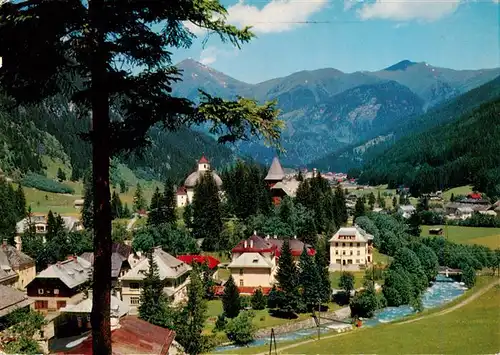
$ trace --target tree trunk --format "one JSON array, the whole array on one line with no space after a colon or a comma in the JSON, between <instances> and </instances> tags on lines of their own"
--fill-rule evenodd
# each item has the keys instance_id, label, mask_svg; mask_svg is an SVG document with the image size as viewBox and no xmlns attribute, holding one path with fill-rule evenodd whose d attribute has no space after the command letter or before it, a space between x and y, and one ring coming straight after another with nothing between
<instances>
[{"instance_id":1,"label":"tree trunk","mask_svg":"<svg viewBox=\"0 0 500 355\"><path fill-rule=\"evenodd\" d=\"M89 4L89 18L90 22L92 46L91 82L92 102L92 156L94 201L94 243L93 286L93 306L91 316L93 347L93 355L111 355L110 303L111 287L111 218L109 176L109 169L111 149L109 143L110 132L109 103L109 94L107 90L107 80L106 53L104 47L105 32L101 20L103 5L103 0L91 0Z\"/></svg>"}]
</instances>

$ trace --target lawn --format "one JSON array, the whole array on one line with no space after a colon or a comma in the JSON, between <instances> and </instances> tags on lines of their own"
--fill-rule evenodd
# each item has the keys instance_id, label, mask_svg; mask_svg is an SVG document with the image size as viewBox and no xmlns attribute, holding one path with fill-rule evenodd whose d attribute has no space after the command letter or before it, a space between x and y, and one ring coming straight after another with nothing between
<instances>
[{"instance_id":1,"label":"lawn","mask_svg":"<svg viewBox=\"0 0 500 355\"><path fill-rule=\"evenodd\" d=\"M463 307L447 314L422 319L412 323L400 324L394 323L377 326L373 328L363 328L326 339L312 342L285 350L286 354L335 354L378 353L382 354L421 353L447 353L454 354L497 353L500 349L500 329L497 324L500 317L500 286L495 287L474 301ZM479 289L496 280L495 278L482 276L477 279L476 287L462 296L442 307L426 310L422 313L403 319L405 320L435 313L459 303L474 294ZM252 354L268 352L269 345L239 349L223 353ZM278 343L278 348L292 344L296 341ZM299 341L309 340L305 338Z\"/></svg>"},{"instance_id":2,"label":"lawn","mask_svg":"<svg viewBox=\"0 0 500 355\"><path fill-rule=\"evenodd\" d=\"M429 236L429 229L434 228L443 228L443 236L447 237L451 241L458 243L469 244L476 244L488 246L493 249L500 248L500 228L471 227L455 226L422 226L422 236Z\"/></svg>"},{"instance_id":3,"label":"lawn","mask_svg":"<svg viewBox=\"0 0 500 355\"><path fill-rule=\"evenodd\" d=\"M392 324L382 325L372 328L366 328L341 336L310 343L287 350L287 354L331 354L333 348L335 353L381 353L386 354L419 353L460 354L487 353L498 353L500 349L500 328L497 323L500 318L500 288L496 286L476 300L457 310L447 314L400 325Z\"/></svg>"},{"instance_id":4,"label":"lawn","mask_svg":"<svg viewBox=\"0 0 500 355\"><path fill-rule=\"evenodd\" d=\"M447 201L449 201L451 197L452 193L454 196L463 195L465 196L470 193L473 192L472 187L473 186L467 185L466 186L462 186L450 189L443 192L443 199Z\"/></svg>"},{"instance_id":5,"label":"lawn","mask_svg":"<svg viewBox=\"0 0 500 355\"><path fill-rule=\"evenodd\" d=\"M334 272L330 272L330 281L333 289L339 289L339 288L338 284L340 279L341 273L340 271L336 271ZM355 278L355 288L359 288L363 286L364 271L360 271L358 272L352 272Z\"/></svg>"},{"instance_id":6,"label":"lawn","mask_svg":"<svg viewBox=\"0 0 500 355\"><path fill-rule=\"evenodd\" d=\"M373 261L377 264L382 264L386 265L389 264L392 259L393 258L389 256L381 253L376 249L374 249L373 252Z\"/></svg>"}]
</instances>

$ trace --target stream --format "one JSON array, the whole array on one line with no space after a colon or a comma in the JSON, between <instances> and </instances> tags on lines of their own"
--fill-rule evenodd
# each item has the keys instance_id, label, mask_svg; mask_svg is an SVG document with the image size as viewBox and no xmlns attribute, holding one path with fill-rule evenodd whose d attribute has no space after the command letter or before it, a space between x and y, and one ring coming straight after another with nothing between
<instances>
[{"instance_id":1,"label":"stream","mask_svg":"<svg viewBox=\"0 0 500 355\"><path fill-rule=\"evenodd\" d=\"M467 288L461 285L450 278L438 275L434 283L427 289L422 298L423 305L424 309L434 308L445 304L453 300L463 294ZM408 305L397 307L387 307L377 311L374 317L363 321L363 326L372 327L382 323L387 323L395 321L414 313L414 310ZM309 328L287 333L276 335L276 342L279 347L279 342L284 342L296 340L317 334L318 328ZM329 333L335 328L345 326L345 324L333 322L325 325L321 329L321 333ZM256 339L245 347L254 347L269 344L269 338ZM233 345L226 345L215 348L214 351L218 352L238 349L241 346Z\"/></svg>"}]
</instances>

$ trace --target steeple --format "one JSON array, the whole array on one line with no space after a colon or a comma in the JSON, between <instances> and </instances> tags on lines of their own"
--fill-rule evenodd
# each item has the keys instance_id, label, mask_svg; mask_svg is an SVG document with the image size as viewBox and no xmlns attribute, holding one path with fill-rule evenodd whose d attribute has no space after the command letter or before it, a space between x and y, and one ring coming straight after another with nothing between
<instances>
[{"instance_id":1,"label":"steeple","mask_svg":"<svg viewBox=\"0 0 500 355\"><path fill-rule=\"evenodd\" d=\"M268 182L275 181L282 181L285 176L284 170L283 169L279 161L278 157L274 157L270 168L266 177L265 176L265 181L270 181Z\"/></svg>"},{"instance_id":2,"label":"steeple","mask_svg":"<svg viewBox=\"0 0 500 355\"><path fill-rule=\"evenodd\" d=\"M210 164L207 158L203 155L198 162L198 171L205 171L210 170Z\"/></svg>"}]
</instances>

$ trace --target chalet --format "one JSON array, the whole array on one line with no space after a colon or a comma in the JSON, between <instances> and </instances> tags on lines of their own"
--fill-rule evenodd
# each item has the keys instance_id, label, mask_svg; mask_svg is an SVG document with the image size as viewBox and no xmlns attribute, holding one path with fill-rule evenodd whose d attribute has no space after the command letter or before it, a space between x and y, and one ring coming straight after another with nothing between
<instances>
[{"instance_id":1,"label":"chalet","mask_svg":"<svg viewBox=\"0 0 500 355\"><path fill-rule=\"evenodd\" d=\"M182 207L192 202L194 194L194 189L196 185L202 176L208 171L210 172L218 188L221 189L222 187L222 180L216 172L211 169L211 164L205 156L202 156L198 162L197 166L197 170L190 174L186 179L183 186L179 187L177 190L176 196L177 206Z\"/></svg>"},{"instance_id":2,"label":"chalet","mask_svg":"<svg viewBox=\"0 0 500 355\"><path fill-rule=\"evenodd\" d=\"M4 239L0 248L0 285L5 285L14 287L18 289L22 290L35 278L36 272L35 261L30 257L22 252L20 243L16 243L16 247L9 245L5 239Z\"/></svg>"},{"instance_id":3,"label":"chalet","mask_svg":"<svg viewBox=\"0 0 500 355\"><path fill-rule=\"evenodd\" d=\"M191 266L194 264L205 265L213 272L212 276L214 279L217 278L218 268L219 263L220 265L220 261L215 258L211 256L197 255L178 255L177 258L178 259L183 262Z\"/></svg>"},{"instance_id":4,"label":"chalet","mask_svg":"<svg viewBox=\"0 0 500 355\"><path fill-rule=\"evenodd\" d=\"M464 220L470 218L474 212L474 210L470 207L460 207L456 209L455 214L458 219L460 219Z\"/></svg>"},{"instance_id":5,"label":"chalet","mask_svg":"<svg viewBox=\"0 0 500 355\"><path fill-rule=\"evenodd\" d=\"M119 326L112 328L111 341L114 355L146 354L153 355L164 355L177 353L174 349L173 343L176 335L174 331L151 324L136 317L130 316L126 316L120 320ZM53 352L60 355L65 354L92 355L92 337L90 333L82 342L78 341L71 341L65 346L66 350Z\"/></svg>"},{"instance_id":6,"label":"chalet","mask_svg":"<svg viewBox=\"0 0 500 355\"><path fill-rule=\"evenodd\" d=\"M275 282L275 276L277 269L277 261L281 253L281 250L284 240L276 237L272 238L258 236L255 231L253 235L247 239L239 242L232 250L232 260L228 267L235 282L241 291L246 290L251 294L257 287L270 288ZM290 240L290 247L292 255L297 262L304 248L304 243L295 238ZM309 245L305 245L309 255L315 255L315 250Z\"/></svg>"},{"instance_id":7,"label":"chalet","mask_svg":"<svg viewBox=\"0 0 500 355\"><path fill-rule=\"evenodd\" d=\"M373 235L368 233L358 226L352 227L341 227L329 241L330 245L330 265L329 269L333 271L341 270L350 271L357 271L365 268L373 263Z\"/></svg>"},{"instance_id":8,"label":"chalet","mask_svg":"<svg viewBox=\"0 0 500 355\"><path fill-rule=\"evenodd\" d=\"M0 332L7 326L7 322L6 318L9 314L18 309L29 308L33 304L33 300L29 299L25 294L25 293L8 286L0 285Z\"/></svg>"},{"instance_id":9,"label":"chalet","mask_svg":"<svg viewBox=\"0 0 500 355\"><path fill-rule=\"evenodd\" d=\"M164 292L173 304L183 301L187 296L187 292L186 288L189 281L189 274L191 267L185 263L164 251L159 247L155 247L153 253L153 257L158 267L160 279L164 285ZM123 275L120 279L122 287L122 299L130 308L130 314L137 314L140 303L140 298L142 286L142 282L146 276L145 275L149 269L149 260L145 258Z\"/></svg>"},{"instance_id":10,"label":"chalet","mask_svg":"<svg viewBox=\"0 0 500 355\"><path fill-rule=\"evenodd\" d=\"M63 338L82 334L91 329L90 316L93 304L91 291L88 297L79 303L73 305L69 305L60 309L61 315L54 320L55 336L58 338ZM118 324L120 319L128 314L130 309L128 305L116 297L111 295L110 306L110 317L111 325L114 326Z\"/></svg>"},{"instance_id":11,"label":"chalet","mask_svg":"<svg viewBox=\"0 0 500 355\"><path fill-rule=\"evenodd\" d=\"M279 161L278 157L274 157L274 158L265 179L264 179L268 188L271 192L273 201L275 205L279 204L282 198L284 198L289 192L283 188L283 181L285 177L285 173ZM276 189L273 188L278 184L279 184Z\"/></svg>"},{"instance_id":12,"label":"chalet","mask_svg":"<svg viewBox=\"0 0 500 355\"><path fill-rule=\"evenodd\" d=\"M454 216L457 214L457 210L464 208L469 208L473 210L473 212L478 212L485 211L491 208L491 206L488 201L478 200L474 200L466 199L459 202L451 202L445 205L446 214L450 216Z\"/></svg>"},{"instance_id":13,"label":"chalet","mask_svg":"<svg viewBox=\"0 0 500 355\"><path fill-rule=\"evenodd\" d=\"M119 277L125 275L132 267L133 261L132 259L136 257L133 253L131 246L123 244L115 243L112 245L111 268L111 272L112 284L115 289L115 295L121 297L117 288L118 281ZM86 260L93 266L94 258L93 252L86 252L80 255L80 257Z\"/></svg>"},{"instance_id":14,"label":"chalet","mask_svg":"<svg viewBox=\"0 0 500 355\"><path fill-rule=\"evenodd\" d=\"M51 265L36 276L27 286L27 295L35 301L35 309L44 313L58 310L70 304L78 304L83 298L83 288L91 279L92 268L90 262L80 257L70 256L67 260Z\"/></svg>"}]
</instances>

